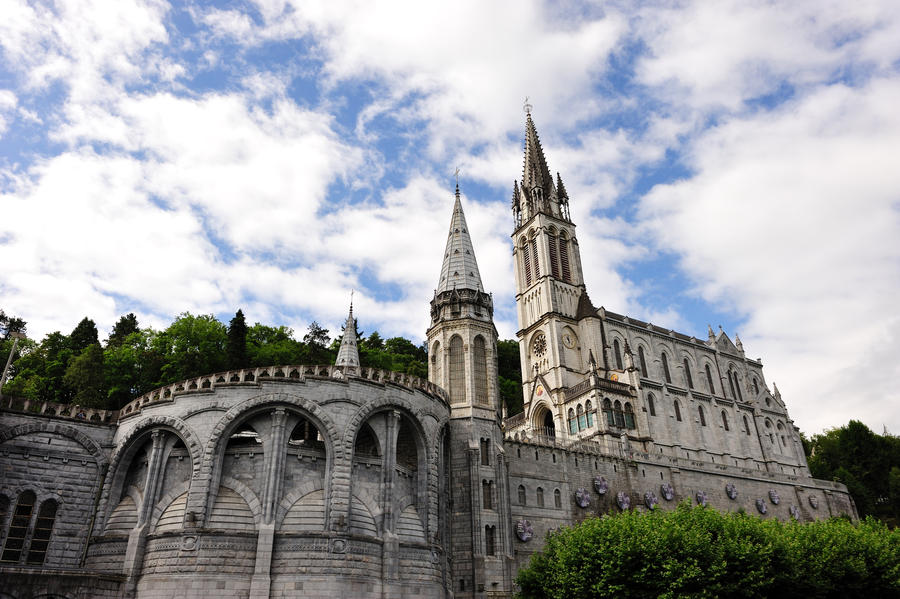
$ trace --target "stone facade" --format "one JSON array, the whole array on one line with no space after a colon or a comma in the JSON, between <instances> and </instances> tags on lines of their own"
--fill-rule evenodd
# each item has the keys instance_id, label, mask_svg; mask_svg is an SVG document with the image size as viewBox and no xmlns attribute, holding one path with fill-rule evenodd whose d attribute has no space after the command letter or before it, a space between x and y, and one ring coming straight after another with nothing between
<instances>
[{"instance_id":1,"label":"stone facade","mask_svg":"<svg viewBox=\"0 0 900 599\"><path fill-rule=\"evenodd\" d=\"M530 113L526 125L525 170L513 190L514 255L525 412L506 418L497 385L497 333L493 323L493 300L483 287L457 189L439 282L430 306L428 381L359 366L352 307L336 366L281 366L222 372L172 384L136 399L117 412L11 402L0 409L0 599L110 597L168 598L369 597L505 597L512 594L514 577L551 531L594 516L626 510L670 509L682 501L771 518L809 520L857 512L844 485L811 478L797 433L778 390L764 381L761 361L747 358L740 340L721 331L701 340L594 307L586 291L575 229L561 177L550 175Z\"/></svg>"}]
</instances>

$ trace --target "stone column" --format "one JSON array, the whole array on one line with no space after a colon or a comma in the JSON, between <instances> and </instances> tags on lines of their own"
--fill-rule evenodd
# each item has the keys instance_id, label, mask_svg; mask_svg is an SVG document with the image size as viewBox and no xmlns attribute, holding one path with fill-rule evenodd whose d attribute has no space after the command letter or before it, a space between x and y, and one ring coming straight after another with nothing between
<instances>
[{"instance_id":1,"label":"stone column","mask_svg":"<svg viewBox=\"0 0 900 599\"><path fill-rule=\"evenodd\" d=\"M388 581L396 580L398 576L398 564L399 542L395 532L395 525L393 509L394 501L394 490L396 474L396 449L401 413L394 411L385 416L386 420L386 430L383 458L382 509L382 532L383 538L382 561L383 595L390 587Z\"/></svg>"},{"instance_id":2,"label":"stone column","mask_svg":"<svg viewBox=\"0 0 900 599\"><path fill-rule=\"evenodd\" d=\"M143 496L136 525L129 535L124 563L123 572L127 578L125 588L126 596L132 596L141 570L146 546L146 537L149 530L153 509L156 503L161 482L161 473L165 446L166 434L160 430L155 430L151 433L152 443L148 463Z\"/></svg>"},{"instance_id":3,"label":"stone column","mask_svg":"<svg viewBox=\"0 0 900 599\"><path fill-rule=\"evenodd\" d=\"M283 408L277 408L271 413L270 441L265 457L265 476L262 509L262 523L259 530L254 572L251 582L250 599L269 599L271 577L270 572L274 541L274 520L282 483L285 458L285 434L286 414Z\"/></svg>"}]
</instances>

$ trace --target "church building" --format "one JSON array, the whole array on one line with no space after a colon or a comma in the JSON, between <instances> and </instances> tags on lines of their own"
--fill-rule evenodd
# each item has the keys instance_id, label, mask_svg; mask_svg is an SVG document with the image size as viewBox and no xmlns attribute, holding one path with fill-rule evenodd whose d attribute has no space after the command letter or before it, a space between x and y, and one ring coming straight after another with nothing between
<instances>
[{"instance_id":1,"label":"church building","mask_svg":"<svg viewBox=\"0 0 900 599\"><path fill-rule=\"evenodd\" d=\"M530 111L526 117L524 170L512 191L513 245L524 411L510 416L499 398L493 298L483 284L457 186L427 337L428 380L360 365L352 306L335 364L258 367L211 373L153 390L115 412L13 400L0 407L0 599L117 597L162 598L378 597L487 598L512 597L515 577L551 531L593 517L629 510L673 509L680 501L785 520L809 521L839 515L857 516L845 486L811 478L799 436L776 387L765 382L761 362L747 357L740 339L710 329L703 340L595 307L586 289L578 240L562 178L551 174Z\"/></svg>"}]
</instances>

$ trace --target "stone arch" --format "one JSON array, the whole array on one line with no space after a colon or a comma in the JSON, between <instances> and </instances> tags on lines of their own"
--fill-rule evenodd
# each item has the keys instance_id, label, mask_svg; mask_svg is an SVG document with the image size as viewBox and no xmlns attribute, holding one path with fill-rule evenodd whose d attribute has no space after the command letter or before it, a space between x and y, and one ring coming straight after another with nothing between
<instances>
[{"instance_id":1,"label":"stone arch","mask_svg":"<svg viewBox=\"0 0 900 599\"><path fill-rule=\"evenodd\" d=\"M210 486L221 477L222 460L218 456L225 446L230 435L238 426L255 413L269 408L282 407L295 410L314 424L322 435L326 445L326 472L331 464L339 463L344 453L339 430L327 413L320 405L297 395L284 393L270 393L250 398L235 405L224 414L212 430L203 453L203 462L205 479L197 490L198 495L189 500L189 507L206 517L211 506L209 501L217 490Z\"/></svg>"},{"instance_id":2,"label":"stone arch","mask_svg":"<svg viewBox=\"0 0 900 599\"><path fill-rule=\"evenodd\" d=\"M225 487L230 489L239 495L247 504L254 518L256 528L258 529L262 521L262 507L259 499L255 492L242 482L231 477L225 476L219 482L219 486ZM214 501L208 502L211 512ZM215 490L215 494L218 495L218 486Z\"/></svg>"},{"instance_id":3,"label":"stone arch","mask_svg":"<svg viewBox=\"0 0 900 599\"><path fill-rule=\"evenodd\" d=\"M363 405L347 423L342 438L342 456L352 456L356 436L362 425L377 412L390 409L397 409L407 414L418 435L425 453L423 461L427 473L419 479L419 491L428 512L427 516L428 524L426 531L437 530L437 502L438 474L441 436L438 432L450 418L448 412L436 417L434 410L426 409L430 404L420 406L402 395L386 393ZM349 481L346 488L332 494L334 513L350 516L351 498L348 494L351 488L349 483L351 468L350 459L335 462L334 477ZM425 427L429 415L435 417L434 425Z\"/></svg>"},{"instance_id":4,"label":"stone arch","mask_svg":"<svg viewBox=\"0 0 900 599\"><path fill-rule=\"evenodd\" d=\"M186 481L174 487L164 496L157 500L156 504L153 508L152 515L150 519L151 526L150 529L155 530L159 520L165 510L175 499L189 490L190 486L190 481Z\"/></svg>"},{"instance_id":5,"label":"stone arch","mask_svg":"<svg viewBox=\"0 0 900 599\"><path fill-rule=\"evenodd\" d=\"M98 443L74 427L56 423L40 422L16 425L0 429L0 444L15 437L31 433L54 433L71 438L83 446L96 461L101 469L110 462Z\"/></svg>"},{"instance_id":6,"label":"stone arch","mask_svg":"<svg viewBox=\"0 0 900 599\"><path fill-rule=\"evenodd\" d=\"M98 513L98 522L102 523L101 530L106 524L107 517L115 507L109 505L113 491L121 487L127 472L127 468L122 468L123 464L129 464L141 445L140 440L154 430L162 429L170 431L180 438L189 452L192 462L192 469L191 480L197 480L201 471L201 445L195 433L184 421L176 417L164 416L150 416L138 422L117 444L117 448L110 461L109 472L112 474L107 477L101 497L102 513Z\"/></svg>"}]
</instances>

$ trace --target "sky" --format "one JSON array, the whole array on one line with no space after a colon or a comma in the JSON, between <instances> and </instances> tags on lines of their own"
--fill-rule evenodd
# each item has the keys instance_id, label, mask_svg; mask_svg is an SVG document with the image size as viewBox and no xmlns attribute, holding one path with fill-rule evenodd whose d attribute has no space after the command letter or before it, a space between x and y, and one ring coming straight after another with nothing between
<instances>
[{"instance_id":1,"label":"sky","mask_svg":"<svg viewBox=\"0 0 900 599\"><path fill-rule=\"evenodd\" d=\"M120 316L134 311L141 325L164 329L180 313L213 314L226 323L240 307L250 322L291 326L299 339L313 319L338 333L352 293L361 331L424 340L450 218L456 171L485 289L493 293L499 337L513 339L517 330L510 240L512 183L521 177L526 95L551 171L559 171L569 194L589 292L596 305L703 339L709 325L741 338L749 358L761 357L768 386L776 382L797 427L811 434L858 419L877 432L900 432L900 103L900 14L894 1L697 2L359 2L288 0L168 3L162 0L0 1L0 309L26 320L31 338L72 330L85 315L95 321L103 339Z\"/></svg>"}]
</instances>

